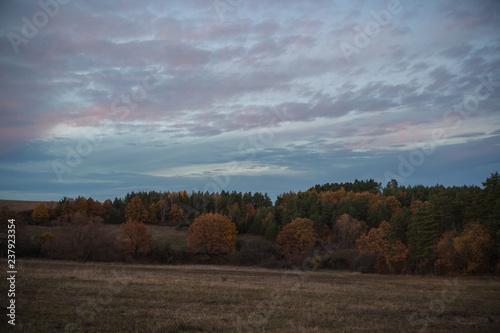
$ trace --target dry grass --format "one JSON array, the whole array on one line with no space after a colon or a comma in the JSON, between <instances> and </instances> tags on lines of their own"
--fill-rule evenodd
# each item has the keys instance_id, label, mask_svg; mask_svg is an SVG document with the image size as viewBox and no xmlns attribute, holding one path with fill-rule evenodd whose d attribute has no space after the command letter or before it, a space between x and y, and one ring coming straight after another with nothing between
<instances>
[{"instance_id":1,"label":"dry grass","mask_svg":"<svg viewBox=\"0 0 500 333\"><path fill-rule=\"evenodd\" d=\"M160 266L90 263L84 265L68 262L37 260L21 260L18 266L18 274L16 299L18 306L16 331L37 332L71 331L78 332L318 332L345 332L356 331L379 332L419 332L422 327L429 332L494 332L500 330L500 282L495 279L461 278L457 280L431 277L364 275L333 271L299 272L236 267L204 266ZM4 305L1 316L6 319Z\"/></svg>"}]
</instances>

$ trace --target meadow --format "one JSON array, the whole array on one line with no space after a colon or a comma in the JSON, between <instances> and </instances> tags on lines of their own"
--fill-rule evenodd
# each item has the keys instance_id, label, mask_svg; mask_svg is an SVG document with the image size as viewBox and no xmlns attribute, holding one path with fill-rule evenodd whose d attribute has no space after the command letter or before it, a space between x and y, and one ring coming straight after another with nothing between
<instances>
[{"instance_id":1,"label":"meadow","mask_svg":"<svg viewBox=\"0 0 500 333\"><path fill-rule=\"evenodd\" d=\"M356 331L385 332L500 332L500 281L494 278L460 277L445 277L367 274L322 270L311 272L243 267L191 265L174 266L97 263L78 264L73 262L32 259L22 259L17 261L16 301L17 307L16 332L352 332ZM15 331L3 319L0 327L2 332ZM2 283L2 300L6 299L5 283ZM2 301L2 319L6 317L6 309ZM6 260L1 259L1 266L6 267Z\"/></svg>"}]
</instances>

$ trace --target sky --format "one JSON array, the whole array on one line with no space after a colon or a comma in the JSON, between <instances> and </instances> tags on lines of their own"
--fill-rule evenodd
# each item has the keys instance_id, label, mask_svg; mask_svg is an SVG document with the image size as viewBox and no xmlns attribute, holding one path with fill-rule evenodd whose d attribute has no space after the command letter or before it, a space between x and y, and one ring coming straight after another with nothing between
<instances>
[{"instance_id":1,"label":"sky","mask_svg":"<svg viewBox=\"0 0 500 333\"><path fill-rule=\"evenodd\" d=\"M90 196L98 200L120 197L131 191L219 191L266 192L273 198L282 192L306 190L317 184L373 179L384 185L393 178L401 185L479 185L500 168L500 2L495 0L373 1L212 0L140 1L3 0L0 6L0 198L20 200L59 200L63 197Z\"/></svg>"}]
</instances>

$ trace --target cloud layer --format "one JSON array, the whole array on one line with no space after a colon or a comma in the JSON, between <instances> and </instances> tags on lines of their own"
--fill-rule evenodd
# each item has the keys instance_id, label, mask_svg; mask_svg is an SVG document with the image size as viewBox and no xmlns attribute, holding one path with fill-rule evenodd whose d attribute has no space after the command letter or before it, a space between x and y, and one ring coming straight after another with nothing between
<instances>
[{"instance_id":1,"label":"cloud layer","mask_svg":"<svg viewBox=\"0 0 500 333\"><path fill-rule=\"evenodd\" d=\"M130 190L247 190L273 193L307 188L317 183L373 178L385 184L389 174L406 184L478 184L500 167L500 4L496 1L471 2L467 1L313 1L200 1L90 1L53 1L4 1L0 7L0 170L2 182L0 197L22 199L56 199L66 195L91 195L100 199L123 195ZM403 160L409 163L414 172L401 172Z\"/></svg>"}]
</instances>

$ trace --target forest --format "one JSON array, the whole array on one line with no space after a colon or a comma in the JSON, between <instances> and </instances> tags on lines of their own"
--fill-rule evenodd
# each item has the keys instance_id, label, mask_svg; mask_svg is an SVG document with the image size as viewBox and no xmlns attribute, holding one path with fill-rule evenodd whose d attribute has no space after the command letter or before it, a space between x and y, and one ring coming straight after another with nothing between
<instances>
[{"instance_id":1,"label":"forest","mask_svg":"<svg viewBox=\"0 0 500 333\"><path fill-rule=\"evenodd\" d=\"M479 186L445 187L441 185L429 186L400 186L395 179L383 186L372 179L342 183L329 183L314 186L305 191L282 193L273 203L267 193L235 192L223 191L219 193L197 192L131 192L120 198L110 199L100 202L89 197L65 198L52 205L41 203L33 210L14 212L5 207L1 210L2 220L2 233L6 233L6 220L15 215L18 235L18 255L79 261L125 261L130 259L147 262L177 264L190 263L210 263L281 268L311 267L329 269L347 269L364 273L403 274L455 274L459 275L498 274L500 269L500 175L496 171ZM176 247L166 242L154 242L149 229L154 225L186 232L186 246ZM27 237L31 226L52 226L51 230L39 235ZM117 225L120 231L118 235L109 232L105 225Z\"/></svg>"}]
</instances>

